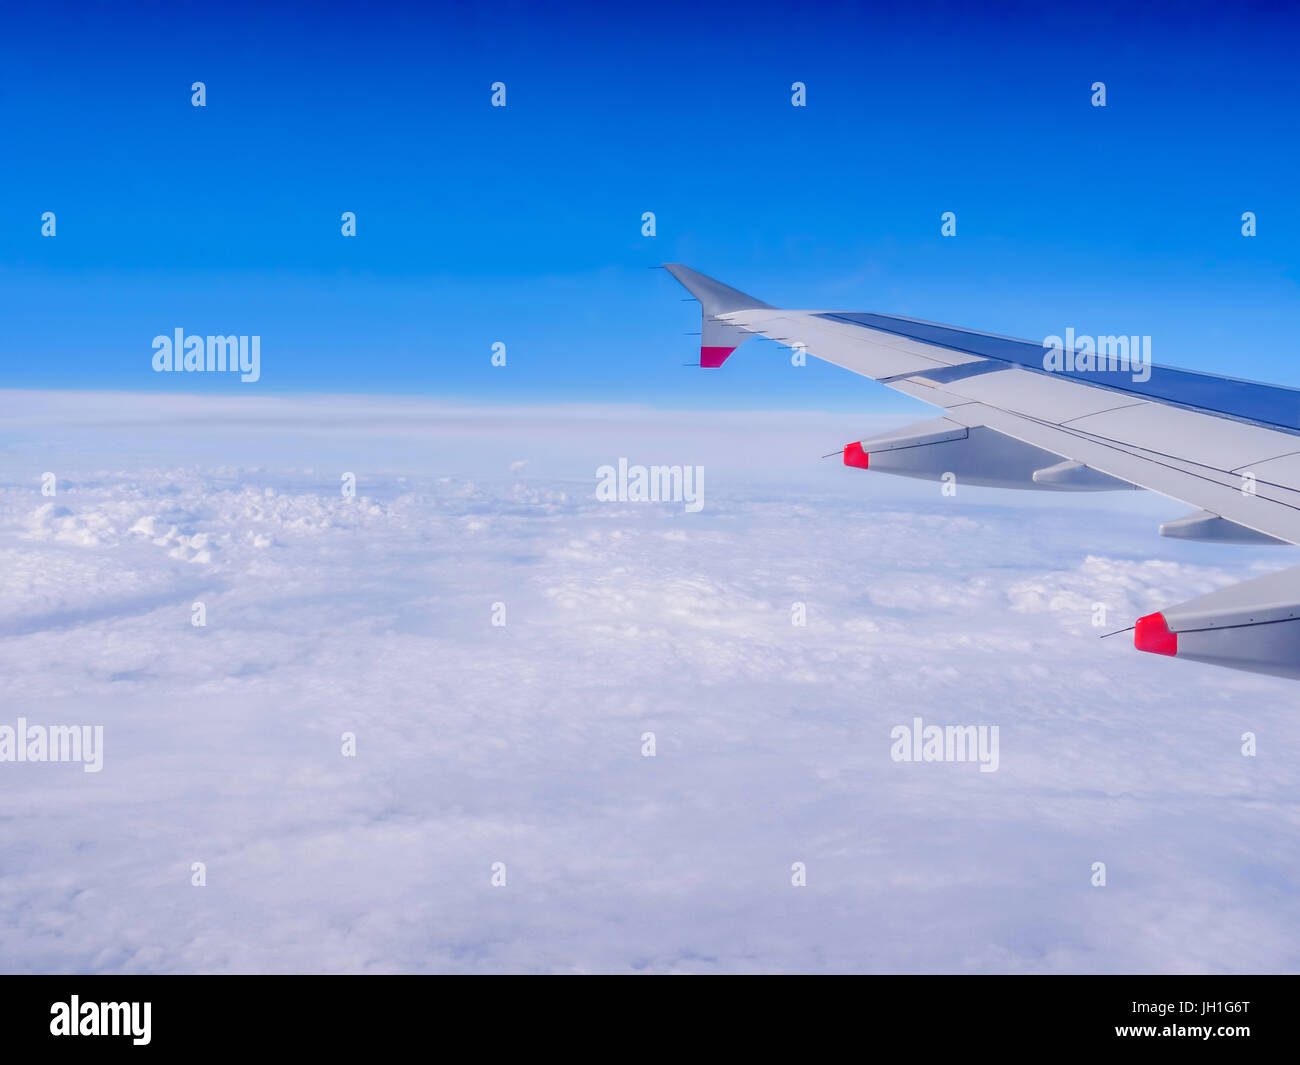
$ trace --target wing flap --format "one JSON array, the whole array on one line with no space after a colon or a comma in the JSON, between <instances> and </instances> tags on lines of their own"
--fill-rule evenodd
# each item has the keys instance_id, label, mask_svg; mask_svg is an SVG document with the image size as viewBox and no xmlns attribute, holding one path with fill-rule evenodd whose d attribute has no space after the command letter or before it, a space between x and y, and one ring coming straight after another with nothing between
<instances>
[{"instance_id":1,"label":"wing flap","mask_svg":"<svg viewBox=\"0 0 1300 1065\"><path fill-rule=\"evenodd\" d=\"M1085 488L1130 484L1191 504L1199 510L1162 528L1162 533L1196 540L1300 543L1300 391L1150 364L1127 376L1104 372L1087 362L1064 373L1046 369L1043 345L889 315L779 310L687 269L668 267L701 301L706 315L738 335L763 335L946 410L943 419L845 448L845 464L918 475L965 462L978 482ZM1230 587L1137 620L1134 640L1139 650L1300 679L1300 571L1300 567ZM1018 442L1022 449L1004 448L998 441ZM879 458L869 462L873 442ZM964 437L951 426L969 429Z\"/></svg>"}]
</instances>

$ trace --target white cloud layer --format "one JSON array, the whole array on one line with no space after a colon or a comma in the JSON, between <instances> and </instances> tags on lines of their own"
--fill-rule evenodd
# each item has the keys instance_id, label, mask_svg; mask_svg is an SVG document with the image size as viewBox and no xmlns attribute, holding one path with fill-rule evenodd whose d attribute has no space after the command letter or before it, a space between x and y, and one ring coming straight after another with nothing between
<instances>
[{"instance_id":1,"label":"white cloud layer","mask_svg":"<svg viewBox=\"0 0 1300 1065\"><path fill-rule=\"evenodd\" d=\"M5 680L1 721L104 725L104 771L54 764L0 764L0 968L15 972L760 971L1234 972L1300 970L1300 825L1294 780L1300 745L1293 683L1137 654L1125 635L1098 641L1092 605L1106 604L1109 628L1241 577L1300 562L1288 551L1170 543L1154 531L1179 505L1132 493L1080 499L938 488L849 469L818 456L884 425L827 414L668 413L596 408L493 410L374 398L260 399L0 393L0 664ZM1000 768L891 762L890 729L919 715L926 723L999 725ZM595 469L618 460L705 465L706 506L595 502ZM191 863L206 862L207 887L191 887ZM791 863L807 863L807 887L791 886ZM1258 734L1258 757L1241 756L1244 731ZM1106 862L1108 886L1091 887L1092 863ZM357 757L339 754L344 731L357 734ZM507 886L490 886L492 863L506 863ZM343 473L356 474L357 499L340 494ZM42 473L57 475L57 496L41 496ZM791 626L793 603L806 603L807 627ZM644 732L656 734L657 757L641 757ZM506 604L506 626L490 625L493 603ZM207 626L190 624L195 601L205 604Z\"/></svg>"}]
</instances>

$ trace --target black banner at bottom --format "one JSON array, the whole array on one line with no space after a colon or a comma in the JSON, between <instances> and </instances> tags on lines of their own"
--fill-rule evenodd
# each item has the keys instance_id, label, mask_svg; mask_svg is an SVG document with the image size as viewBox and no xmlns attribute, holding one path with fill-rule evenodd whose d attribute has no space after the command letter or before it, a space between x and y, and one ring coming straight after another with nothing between
<instances>
[{"instance_id":1,"label":"black banner at bottom","mask_svg":"<svg viewBox=\"0 0 1300 1065\"><path fill-rule=\"evenodd\" d=\"M705 977L699 980L399 976L10 976L0 978L0 1029L5 1053L69 1050L93 1053L115 1047L138 1053L279 1048L340 1054L402 1049L414 1040L430 1049L477 1037L488 1052L517 1045L620 1052L634 1047L675 1054L717 1043L730 1049L757 1040L768 1053L782 1044L814 1051L831 1038L865 1049L890 1046L981 1051L1121 1048L1181 1054L1198 1047L1223 1055L1288 1050L1294 1043L1296 977L1083 977L1011 976Z\"/></svg>"}]
</instances>

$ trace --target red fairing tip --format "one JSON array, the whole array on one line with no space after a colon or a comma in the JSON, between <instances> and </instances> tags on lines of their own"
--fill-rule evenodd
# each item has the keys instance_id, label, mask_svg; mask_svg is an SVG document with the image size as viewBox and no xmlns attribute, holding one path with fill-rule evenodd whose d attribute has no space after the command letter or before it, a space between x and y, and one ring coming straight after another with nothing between
<instances>
[{"instance_id":1,"label":"red fairing tip","mask_svg":"<svg viewBox=\"0 0 1300 1065\"><path fill-rule=\"evenodd\" d=\"M1177 656L1177 634L1170 630L1162 613L1154 613L1138 619L1135 626L1134 645L1137 650L1169 656Z\"/></svg>"},{"instance_id":2,"label":"red fairing tip","mask_svg":"<svg viewBox=\"0 0 1300 1065\"><path fill-rule=\"evenodd\" d=\"M702 346L700 353L700 366L704 368L715 368L720 367L735 349L734 347Z\"/></svg>"},{"instance_id":3,"label":"red fairing tip","mask_svg":"<svg viewBox=\"0 0 1300 1065\"><path fill-rule=\"evenodd\" d=\"M867 469L869 461L869 453L865 452L859 442L847 444L843 451L843 461L846 466Z\"/></svg>"}]
</instances>

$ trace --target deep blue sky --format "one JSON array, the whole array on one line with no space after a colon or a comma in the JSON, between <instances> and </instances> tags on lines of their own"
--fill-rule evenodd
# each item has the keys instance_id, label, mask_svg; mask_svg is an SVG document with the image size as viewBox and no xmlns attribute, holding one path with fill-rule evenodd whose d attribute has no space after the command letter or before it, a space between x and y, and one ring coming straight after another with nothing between
<instances>
[{"instance_id":1,"label":"deep blue sky","mask_svg":"<svg viewBox=\"0 0 1300 1065\"><path fill-rule=\"evenodd\" d=\"M1030 338L1065 332L1152 335L1156 361L1300 385L1300 212L1296 140L1300 102L1296 16L1226 4L1103 11L1096 5L939 5L789 4L536 11L542 5L361 6L292 14L224 4L7 8L0 21L0 386L198 391L423 393L489 401L629 401L671 406L888 407L890 392L821 364L793 371L782 348L755 340L719 371L688 371L699 313L656 263L680 260L778 305L900 313ZM151 338L180 326L191 332L261 334L263 379L257 385L151 372ZM508 344L508 369L488 366L492 342ZM339 236L342 211L357 212L359 237ZM808 108L790 107L792 81L808 83ZM940 214L958 213L958 237L940 238ZM1107 82L1108 107L1089 106L1093 81ZM192 81L207 83L208 107L190 107ZM1239 235L1244 210L1258 213L1259 236ZM490 84L507 83L508 107L490 107ZM40 214L57 212L58 237L40 236ZM657 212L658 236L639 235L645 210Z\"/></svg>"}]
</instances>

